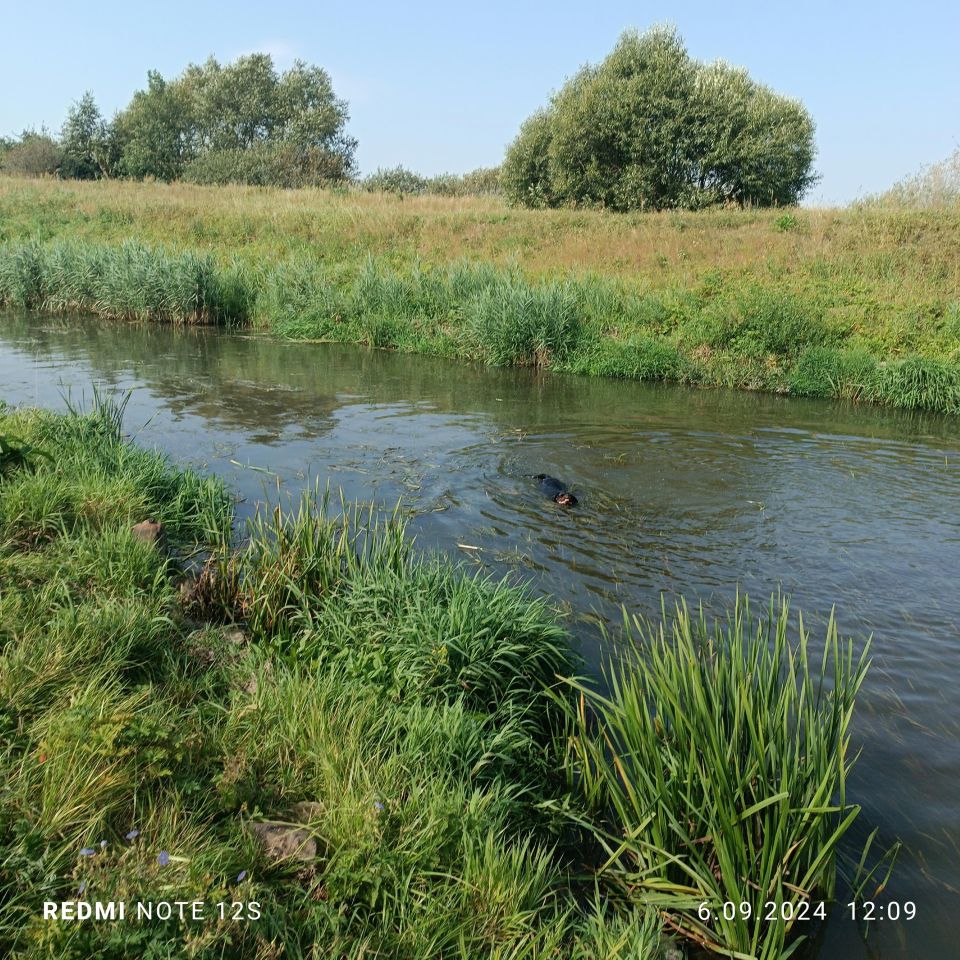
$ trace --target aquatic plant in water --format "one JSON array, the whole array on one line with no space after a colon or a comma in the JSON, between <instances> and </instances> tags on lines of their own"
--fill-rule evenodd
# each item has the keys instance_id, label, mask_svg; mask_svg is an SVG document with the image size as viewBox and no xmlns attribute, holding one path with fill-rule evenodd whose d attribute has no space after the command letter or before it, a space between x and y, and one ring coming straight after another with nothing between
<instances>
[{"instance_id":1,"label":"aquatic plant in water","mask_svg":"<svg viewBox=\"0 0 960 960\"><path fill-rule=\"evenodd\" d=\"M834 896L837 848L861 809L847 800L845 786L852 763L849 727L855 698L868 669L868 644L856 655L851 641L840 641L833 619L828 623L819 662L811 663L811 643L801 617L796 621L797 641L788 640L789 608L785 601L754 621L746 598L739 598L725 620L711 624L702 610L693 615L683 603L654 627L634 617L625 624L626 651L607 663L608 692L571 680L577 703L565 702L571 727L567 760L569 778L592 814L578 818L606 851L601 874L635 904L659 911L667 927L709 948L731 955L772 960L788 955L796 945L794 921L765 921L773 903L777 917L815 917L817 903Z\"/></svg>"}]
</instances>

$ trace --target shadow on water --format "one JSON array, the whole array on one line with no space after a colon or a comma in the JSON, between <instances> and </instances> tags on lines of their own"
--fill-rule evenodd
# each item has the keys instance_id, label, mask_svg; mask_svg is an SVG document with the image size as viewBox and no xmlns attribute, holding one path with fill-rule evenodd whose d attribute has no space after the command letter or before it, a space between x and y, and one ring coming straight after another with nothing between
<instances>
[{"instance_id":1,"label":"shadow on water","mask_svg":"<svg viewBox=\"0 0 960 960\"><path fill-rule=\"evenodd\" d=\"M126 422L141 442L221 474L244 498L240 512L251 512L258 502L327 478L347 496L392 505L402 496L422 548L459 556L467 565L520 580L559 599L593 669L601 659L596 621L617 621L620 604L649 617L678 594L719 612L739 588L758 600L781 588L815 631L836 604L841 630L860 639L873 633L875 658L854 732L865 750L850 789L865 802L865 822L907 846L886 896L917 902L918 920L876 925L865 946L852 922L839 918L828 923L816 955L822 958L952 955L960 864L960 702L953 692L960 681L960 518L960 429L956 421L930 415L755 395L489 369L343 346L282 343L203 330L108 325L6 314L0 322L0 396L11 402L59 405L59 390L89 395L92 384L133 391ZM581 502L565 511L541 495L531 475L542 472L564 479Z\"/></svg>"}]
</instances>

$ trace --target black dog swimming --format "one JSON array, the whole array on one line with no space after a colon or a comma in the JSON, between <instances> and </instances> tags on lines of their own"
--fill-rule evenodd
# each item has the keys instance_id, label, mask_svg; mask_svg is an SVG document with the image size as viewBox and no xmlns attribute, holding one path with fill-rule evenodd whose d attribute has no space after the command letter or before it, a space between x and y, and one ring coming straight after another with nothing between
<instances>
[{"instance_id":1,"label":"black dog swimming","mask_svg":"<svg viewBox=\"0 0 960 960\"><path fill-rule=\"evenodd\" d=\"M566 507L570 507L575 506L578 502L577 498L568 491L566 485L557 479L544 474L539 474L533 477L539 481L540 488L543 493L559 505Z\"/></svg>"}]
</instances>

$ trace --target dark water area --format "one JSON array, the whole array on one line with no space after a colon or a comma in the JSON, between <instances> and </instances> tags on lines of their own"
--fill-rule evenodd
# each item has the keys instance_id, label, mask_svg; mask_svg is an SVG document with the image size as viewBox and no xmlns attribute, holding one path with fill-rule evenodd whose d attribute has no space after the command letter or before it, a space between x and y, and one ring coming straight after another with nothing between
<instances>
[{"instance_id":1,"label":"dark water area","mask_svg":"<svg viewBox=\"0 0 960 960\"><path fill-rule=\"evenodd\" d=\"M131 392L125 424L140 444L165 450L174 460L218 473L243 498L239 512L316 482L391 508L401 496L420 547L521 582L560 601L591 669L602 661L597 621L617 622L621 607L651 617L678 595L720 612L740 589L762 607L772 592L786 592L816 636L834 606L842 635L873 640L874 662L858 704L853 743L863 751L847 792L864 805L858 837L877 826L881 843L902 839L905 847L881 902L915 902L916 920L874 922L865 941L844 907L836 909L812 955L824 960L957 956L960 872L960 421L931 415L723 391L707 391L487 368L337 345L285 343L215 332L65 321L8 312L0 316L0 397L11 403L63 407L65 394L89 401L93 390ZM580 501L567 512L540 495L533 473L561 477Z\"/></svg>"}]
</instances>

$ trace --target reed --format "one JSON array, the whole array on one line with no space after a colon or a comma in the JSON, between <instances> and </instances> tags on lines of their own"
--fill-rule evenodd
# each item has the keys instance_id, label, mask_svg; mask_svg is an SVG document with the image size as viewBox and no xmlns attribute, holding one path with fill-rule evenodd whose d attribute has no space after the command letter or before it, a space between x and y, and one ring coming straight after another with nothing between
<instances>
[{"instance_id":1,"label":"reed","mask_svg":"<svg viewBox=\"0 0 960 960\"><path fill-rule=\"evenodd\" d=\"M244 290L233 273L216 267L212 258L187 251L175 253L130 242L114 246L66 243L49 246L32 243L0 251L0 304L53 312L89 312L106 318L159 321L186 324L239 322L245 319Z\"/></svg>"},{"instance_id":2,"label":"reed","mask_svg":"<svg viewBox=\"0 0 960 960\"><path fill-rule=\"evenodd\" d=\"M814 660L802 617L796 621L797 640L789 640L789 610L785 601L754 621L746 598L737 602L725 621L713 623L681 604L656 627L634 619L626 623L624 655L609 662L607 694L581 683L572 684L580 699L569 706L568 773L594 815L581 820L605 851L602 871L633 903L658 910L667 927L723 955L764 960L789 956L801 942L797 932L813 927L816 904L834 896L838 847L860 812L846 797L846 783L852 763L849 729L855 698L868 669L867 648L856 654L852 642L841 642L831 618L819 658ZM806 910L810 922L797 922Z\"/></svg>"}]
</instances>

